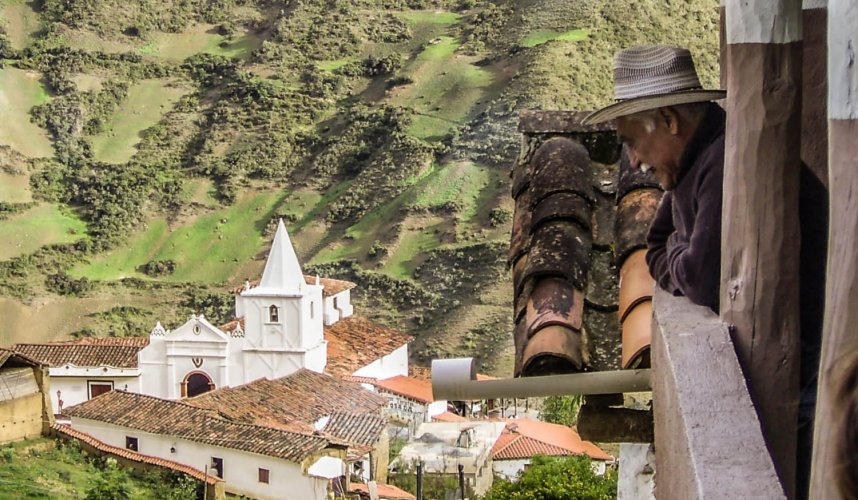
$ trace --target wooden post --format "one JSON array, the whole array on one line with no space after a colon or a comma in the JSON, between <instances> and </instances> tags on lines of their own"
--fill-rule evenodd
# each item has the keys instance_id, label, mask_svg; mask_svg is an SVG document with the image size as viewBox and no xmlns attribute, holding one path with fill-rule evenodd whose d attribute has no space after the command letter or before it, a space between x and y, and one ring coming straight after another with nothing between
<instances>
[{"instance_id":1,"label":"wooden post","mask_svg":"<svg viewBox=\"0 0 858 500\"><path fill-rule=\"evenodd\" d=\"M838 465L833 446L846 437L838 434L837 418L843 413L833 400L834 391L847 366L841 361L858 351L858 336L855 332L855 323L858 318L858 140L858 99L858 67L854 64L855 52L858 47L858 7L853 0L831 0L828 5L828 93L830 224L826 301L818 397L816 413L814 452L811 486L811 498L838 500L842 498L833 479L833 472Z\"/></svg>"},{"instance_id":2,"label":"wooden post","mask_svg":"<svg viewBox=\"0 0 858 500\"><path fill-rule=\"evenodd\" d=\"M722 252L721 317L731 328L736 351L761 423L764 437L787 497L795 498L797 404L799 391L799 319L798 312L799 234L798 216L800 153L801 87L801 0L726 0L726 48L727 114L722 225Z\"/></svg>"}]
</instances>

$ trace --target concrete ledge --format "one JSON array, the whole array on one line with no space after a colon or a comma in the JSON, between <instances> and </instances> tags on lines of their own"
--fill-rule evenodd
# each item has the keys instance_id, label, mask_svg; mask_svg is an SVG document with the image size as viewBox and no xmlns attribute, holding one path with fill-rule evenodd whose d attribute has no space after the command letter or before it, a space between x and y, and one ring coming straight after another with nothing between
<instances>
[{"instance_id":1,"label":"concrete ledge","mask_svg":"<svg viewBox=\"0 0 858 500\"><path fill-rule=\"evenodd\" d=\"M656 498L661 499L735 499L739 498L776 499L785 498L768 451L764 443L758 418L750 398L727 328L710 309L693 304L685 298L673 296L657 288L654 299L653 353L653 391L656 461Z\"/></svg>"}]
</instances>

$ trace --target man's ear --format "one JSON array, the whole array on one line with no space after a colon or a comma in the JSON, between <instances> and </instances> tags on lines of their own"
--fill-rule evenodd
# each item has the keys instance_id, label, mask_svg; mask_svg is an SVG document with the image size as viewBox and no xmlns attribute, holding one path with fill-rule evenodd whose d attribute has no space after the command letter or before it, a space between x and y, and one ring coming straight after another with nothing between
<instances>
[{"instance_id":1,"label":"man's ear","mask_svg":"<svg viewBox=\"0 0 858 500\"><path fill-rule=\"evenodd\" d=\"M670 131L671 135L679 135L679 116L675 109L671 107L664 107L659 109L660 115L663 122L666 127Z\"/></svg>"}]
</instances>

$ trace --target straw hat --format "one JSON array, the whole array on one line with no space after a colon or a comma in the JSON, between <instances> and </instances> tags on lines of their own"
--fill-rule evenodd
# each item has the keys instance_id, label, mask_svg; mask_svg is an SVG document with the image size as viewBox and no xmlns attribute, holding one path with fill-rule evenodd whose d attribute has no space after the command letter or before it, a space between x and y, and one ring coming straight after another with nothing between
<instances>
[{"instance_id":1,"label":"straw hat","mask_svg":"<svg viewBox=\"0 0 858 500\"><path fill-rule=\"evenodd\" d=\"M726 91L702 89L691 54L687 49L667 46L639 46L619 51L614 58L614 86L616 103L591 113L583 120L583 124L596 124L643 111L675 105L718 100L726 97Z\"/></svg>"}]
</instances>

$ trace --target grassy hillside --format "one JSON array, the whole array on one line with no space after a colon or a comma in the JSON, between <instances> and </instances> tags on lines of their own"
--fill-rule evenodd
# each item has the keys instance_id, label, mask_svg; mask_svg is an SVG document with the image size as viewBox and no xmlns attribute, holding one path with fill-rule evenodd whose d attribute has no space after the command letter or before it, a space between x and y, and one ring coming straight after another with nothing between
<instances>
[{"instance_id":1,"label":"grassy hillside","mask_svg":"<svg viewBox=\"0 0 858 500\"><path fill-rule=\"evenodd\" d=\"M0 305L16 326L38 316L79 320L39 323L56 335L144 333L157 317L169 323L196 309L214 318L230 319L226 289L260 273L274 221L283 216L306 270L359 282L355 295L360 312L415 334L415 360L449 354L478 355L485 368L507 373L511 346L511 286L504 262L512 208L506 171L518 151L517 114L522 108L590 109L612 101L610 62L613 51L635 43L675 43L692 48L707 86L717 82L717 2L510 0L367 0L273 3L267 2L93 2L0 0L4 21L0 38L0 111L11 118L0 123L0 217Z\"/></svg>"}]
</instances>

